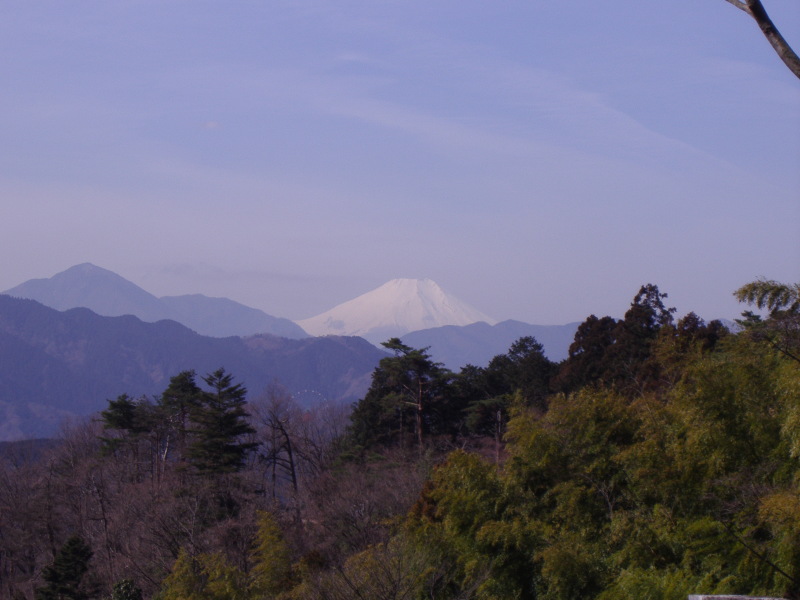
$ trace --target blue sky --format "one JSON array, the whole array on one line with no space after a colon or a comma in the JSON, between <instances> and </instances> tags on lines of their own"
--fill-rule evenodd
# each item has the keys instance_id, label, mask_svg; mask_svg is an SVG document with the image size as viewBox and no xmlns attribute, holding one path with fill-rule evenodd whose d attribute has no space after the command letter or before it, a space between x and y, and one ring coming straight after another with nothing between
<instances>
[{"instance_id":1,"label":"blue sky","mask_svg":"<svg viewBox=\"0 0 800 600\"><path fill-rule=\"evenodd\" d=\"M657 283L681 314L693 310L705 318L734 317L740 310L730 292L756 277L800 281L800 82L784 67L748 16L722 0L655 2L318 1L208 2L8 2L0 5L0 204L1 290L87 261L112 270L159 295L191 293L226 296L278 316L306 318L398 277L427 277L495 319L513 318L546 325L581 320L591 313L620 316L642 283ZM789 41L800 47L800 4L795 0L764 0L767 9Z\"/></svg>"}]
</instances>

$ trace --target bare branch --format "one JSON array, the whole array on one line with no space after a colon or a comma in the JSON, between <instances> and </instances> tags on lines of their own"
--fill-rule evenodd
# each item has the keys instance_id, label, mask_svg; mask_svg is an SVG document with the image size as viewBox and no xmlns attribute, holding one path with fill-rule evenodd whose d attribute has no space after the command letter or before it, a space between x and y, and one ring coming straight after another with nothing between
<instances>
[{"instance_id":1,"label":"bare branch","mask_svg":"<svg viewBox=\"0 0 800 600\"><path fill-rule=\"evenodd\" d=\"M751 14L758 24L762 32L770 43L775 51L791 71L800 79L800 59L780 33L768 15L762 4L761 0L746 0Z\"/></svg>"},{"instance_id":2,"label":"bare branch","mask_svg":"<svg viewBox=\"0 0 800 600\"><path fill-rule=\"evenodd\" d=\"M800 78L800 59L785 39L780 33L768 15L761 1L762 0L725 0L729 3L745 12L753 18L770 44L781 59L796 77Z\"/></svg>"},{"instance_id":3,"label":"bare branch","mask_svg":"<svg viewBox=\"0 0 800 600\"><path fill-rule=\"evenodd\" d=\"M751 14L749 9L746 3L741 0L725 0L734 6L747 13L747 14Z\"/></svg>"}]
</instances>

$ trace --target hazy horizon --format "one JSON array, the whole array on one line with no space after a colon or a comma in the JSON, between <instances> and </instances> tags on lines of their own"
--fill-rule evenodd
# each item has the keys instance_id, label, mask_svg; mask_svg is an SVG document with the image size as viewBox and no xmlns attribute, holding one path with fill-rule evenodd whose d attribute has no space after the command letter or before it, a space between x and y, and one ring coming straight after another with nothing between
<instances>
[{"instance_id":1,"label":"hazy horizon","mask_svg":"<svg viewBox=\"0 0 800 600\"><path fill-rule=\"evenodd\" d=\"M591 313L620 317L642 283L656 283L680 316L692 310L704 318L735 318L741 311L731 292L754 278L800 281L800 82L785 68L749 17L723 0L615 4L438 2L248 3L237 4L133 2L64 4L51 1L0 6L0 47L9 58L0 65L3 82L0 163L0 248L9 259L0 273L0 290L52 275L85 261L109 269L158 296L195 293L225 297L293 321L311 317L397 278L430 278L455 296L496 319L551 325L580 321ZM789 42L800 47L800 4L792 0L765 0L765 6Z\"/></svg>"},{"instance_id":2,"label":"hazy horizon","mask_svg":"<svg viewBox=\"0 0 800 600\"><path fill-rule=\"evenodd\" d=\"M329 306L320 313L305 319L289 319L299 325L303 326L303 321L307 321L314 317L318 317L342 306L347 305L360 298L383 290L386 286L394 281L403 280L412 281L433 281L427 278L399 278L387 281L373 289L359 293L355 296L335 305ZM178 297L186 295L190 296L199 294L208 297L231 299L227 296L210 296L201 292L187 292L179 294L160 294L154 293L149 289L136 283L118 273L114 273L157 298L161 298ZM489 324L493 325L503 321L515 320L519 321L519 319L510 318L504 319L496 319L491 315L484 315L488 320L482 319ZM577 319L572 321L561 323L536 323L528 321L529 324L540 325L566 325L580 322L584 319ZM621 318L628 306L628 303L623 306L620 306L618 311L611 315L616 318ZM464 303L470 308L474 308L468 300L461 298L457 298L449 293L451 298ZM109 271L100 265L89 263L82 263L79 265L73 265L64 271L87 264ZM51 277L35 277L20 283L23 284L33 280L47 280ZM277 317L290 318L283 315L271 313L267 310L260 308L265 312L271 316ZM385 304L388 302L384 292L381 298L381 304ZM0 293L6 293L11 291L18 286L14 286L5 290L0 290ZM728 317L720 316L708 316L707 320L719 318L725 319ZM674 304L667 297L665 303L669 308ZM241 301L240 303L251 308L259 308ZM675 318L680 318L685 313L678 313ZM349 333L345 335L358 335ZM61 272L52 275L59 275ZM433 283L438 286L437 282ZM446 294L448 290L444 290ZM744 306L740 306L744 310ZM65 310L61 308L58 310Z\"/></svg>"}]
</instances>

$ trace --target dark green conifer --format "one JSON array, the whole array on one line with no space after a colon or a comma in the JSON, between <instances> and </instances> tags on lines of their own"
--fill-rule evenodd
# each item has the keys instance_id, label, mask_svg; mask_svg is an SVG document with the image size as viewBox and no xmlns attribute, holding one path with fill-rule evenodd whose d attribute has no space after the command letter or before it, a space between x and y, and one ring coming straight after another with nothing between
<instances>
[{"instance_id":1,"label":"dark green conifer","mask_svg":"<svg viewBox=\"0 0 800 600\"><path fill-rule=\"evenodd\" d=\"M454 375L439 363L433 361L426 349L414 349L404 344L397 338L392 338L381 345L394 352L394 356L383 358L373 373L372 384L365 397L356 404L351 419L350 437L358 446L367 447L395 442L402 446L408 433L413 434L418 447L422 448L424 437L429 434L445 432L449 423L453 422L452 413L456 411L449 401L449 386Z\"/></svg>"},{"instance_id":2,"label":"dark green conifer","mask_svg":"<svg viewBox=\"0 0 800 600\"><path fill-rule=\"evenodd\" d=\"M123 579L114 585L114 587L112 591L111 600L142 600L143 598L142 592L132 579Z\"/></svg>"},{"instance_id":3,"label":"dark green conifer","mask_svg":"<svg viewBox=\"0 0 800 600\"><path fill-rule=\"evenodd\" d=\"M93 554L91 549L80 536L71 536L55 556L53 564L43 569L42 576L46 585L36 590L35 600L83 600L89 598L88 592L80 586L89 566L89 562Z\"/></svg>"},{"instance_id":4,"label":"dark green conifer","mask_svg":"<svg viewBox=\"0 0 800 600\"><path fill-rule=\"evenodd\" d=\"M159 410L167 422L169 430L176 436L181 449L185 448L188 425L191 413L201 404L203 392L196 383L195 379L196 375L193 370L189 370L172 377L168 386L159 400Z\"/></svg>"},{"instance_id":5,"label":"dark green conifer","mask_svg":"<svg viewBox=\"0 0 800 600\"><path fill-rule=\"evenodd\" d=\"M241 440L243 436L254 433L254 429L249 425L245 408L246 389L240 384L234 384L232 376L221 368L202 379L212 389L202 393L199 403L192 406L190 415L192 436L193 440L188 448L188 455L192 463L200 473L213 474L235 472L243 467L247 455L257 444Z\"/></svg>"}]
</instances>

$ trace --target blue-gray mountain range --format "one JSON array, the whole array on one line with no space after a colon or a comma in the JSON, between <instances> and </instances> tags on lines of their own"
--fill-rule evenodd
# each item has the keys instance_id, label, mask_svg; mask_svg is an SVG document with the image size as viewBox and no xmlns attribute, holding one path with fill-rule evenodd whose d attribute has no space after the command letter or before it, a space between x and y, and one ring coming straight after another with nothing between
<instances>
[{"instance_id":1,"label":"blue-gray mountain range","mask_svg":"<svg viewBox=\"0 0 800 600\"><path fill-rule=\"evenodd\" d=\"M211 298L198 294L178 296L157 297L113 272L84 262L46 279L32 279L3 293L16 297L32 299L57 310L85 307L102 316L133 315L146 322L172 319L203 335L216 337L253 335L265 333L291 338L302 339L308 335L299 325L287 319L276 317L225 298ZM508 320L493 325L483 322L461 325L448 325L408 332L392 332L390 326L384 336L364 336L375 344L396 335L407 345L418 348L430 347L429 352L435 360L456 371L468 364L484 367L494 356L506 352L513 342L524 336L533 336L543 345L547 356L554 361L561 361L567 357L578 323L547 326ZM417 303L432 311L431 303L442 302L449 304L457 300L451 297L442 300L437 294L425 294L426 285L412 285L414 293L405 290L400 309L396 304L397 299L385 292L393 281L347 304L363 301L352 318L356 321L365 313L375 313L372 318L390 323L403 319L394 312ZM435 286L434 282L411 280L395 280L422 283Z\"/></svg>"},{"instance_id":2,"label":"blue-gray mountain range","mask_svg":"<svg viewBox=\"0 0 800 600\"><path fill-rule=\"evenodd\" d=\"M169 378L185 370L195 370L200 377L222 367L248 388L251 401L277 383L297 397L324 398L332 402L350 403L362 397L368 388L373 370L385 354L361 338L328 336L320 338L289 339L266 334L248 337L213 338L201 335L170 319L148 324L135 316L103 317L85 308L58 311L31 300L0 295L0 440L53 436L65 417L84 418L106 407L108 400L125 393L134 397L159 394L168 386Z\"/></svg>"},{"instance_id":3,"label":"blue-gray mountain range","mask_svg":"<svg viewBox=\"0 0 800 600\"><path fill-rule=\"evenodd\" d=\"M507 352L513 342L522 337L531 336L544 346L546 356L552 361L559 362L567 358L569 347L573 341L579 322L562 325L535 325L513 320L507 320L493 325L479 322L464 326L446 326L412 332L402 336L401 340L407 345L416 348L429 347L429 354L436 360L452 370L459 370L468 364L485 367L493 357Z\"/></svg>"},{"instance_id":4,"label":"blue-gray mountain range","mask_svg":"<svg viewBox=\"0 0 800 600\"><path fill-rule=\"evenodd\" d=\"M166 319L174 320L202 335L215 337L244 336L264 333L297 339L308 337L305 331L291 320L272 316L260 310L246 306L226 298L213 298L198 294L175 296L157 297L113 272L89 263L84 263L70 268L49 278L30 280L2 293L15 297L32 299L57 310L85 307L102 316L133 315L146 322L155 322Z\"/></svg>"},{"instance_id":5,"label":"blue-gray mountain range","mask_svg":"<svg viewBox=\"0 0 800 600\"><path fill-rule=\"evenodd\" d=\"M256 396L276 381L298 397L323 397L335 402L352 402L363 396L369 386L371 374L385 353L361 338L336 336L309 337L297 324L223 298L193 295L158 298L111 271L86 263L71 268L48 279L33 279L0 295L0 440L53 436L64 417L83 418L104 408L108 400L124 393L134 396L158 394L165 389L171 376L191 368L201 376L222 366L228 370ZM493 325L483 322L462 326L449 325L407 333L401 337L405 344L418 348L428 347L433 359L456 371L467 364L485 366L495 356L506 352L514 341L524 336L533 336L543 344L550 360L564 359L578 324L539 326L510 320Z\"/></svg>"}]
</instances>

